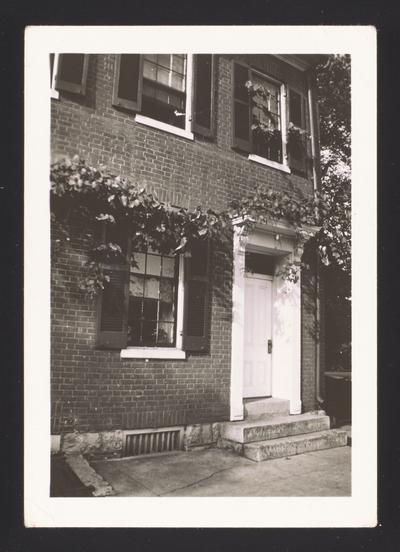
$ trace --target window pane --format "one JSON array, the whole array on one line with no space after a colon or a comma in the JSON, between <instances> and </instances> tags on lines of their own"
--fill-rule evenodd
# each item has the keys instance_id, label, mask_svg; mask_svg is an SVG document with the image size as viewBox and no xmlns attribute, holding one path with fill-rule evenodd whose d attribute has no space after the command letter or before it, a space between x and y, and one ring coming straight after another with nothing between
<instances>
[{"instance_id":1,"label":"window pane","mask_svg":"<svg viewBox=\"0 0 400 552\"><path fill-rule=\"evenodd\" d=\"M143 73L144 77L152 80L156 80L157 76L157 68L154 64L147 62L149 61L144 60L143 67Z\"/></svg>"},{"instance_id":2,"label":"window pane","mask_svg":"<svg viewBox=\"0 0 400 552\"><path fill-rule=\"evenodd\" d=\"M132 263L131 268L131 272L143 274L145 273L145 267L146 255L147 254L134 252L134 263ZM139 266L133 266L135 262Z\"/></svg>"},{"instance_id":3,"label":"window pane","mask_svg":"<svg viewBox=\"0 0 400 552\"><path fill-rule=\"evenodd\" d=\"M154 255L148 254L147 257L147 266L146 273L149 274L158 276L160 275L161 267L161 256L159 255Z\"/></svg>"},{"instance_id":4,"label":"window pane","mask_svg":"<svg viewBox=\"0 0 400 552\"><path fill-rule=\"evenodd\" d=\"M157 326L157 322L155 321L145 321L142 325L142 335L143 345L147 345L151 346L156 344Z\"/></svg>"},{"instance_id":5,"label":"window pane","mask_svg":"<svg viewBox=\"0 0 400 552\"><path fill-rule=\"evenodd\" d=\"M245 266L246 272L268 275L274 275L274 259L272 256L250 252L246 252L245 257Z\"/></svg>"},{"instance_id":6,"label":"window pane","mask_svg":"<svg viewBox=\"0 0 400 552\"><path fill-rule=\"evenodd\" d=\"M145 291L144 295L147 299L148 298L158 299L159 295L159 280L156 278L146 278L145 283Z\"/></svg>"},{"instance_id":7,"label":"window pane","mask_svg":"<svg viewBox=\"0 0 400 552\"><path fill-rule=\"evenodd\" d=\"M173 301L173 282L172 280L168 280L164 278L160 280L160 300L165 302L172 303Z\"/></svg>"},{"instance_id":8,"label":"window pane","mask_svg":"<svg viewBox=\"0 0 400 552\"><path fill-rule=\"evenodd\" d=\"M132 296L139 297L143 297L143 293L144 279L143 277L130 274L130 279L129 294Z\"/></svg>"},{"instance_id":9,"label":"window pane","mask_svg":"<svg viewBox=\"0 0 400 552\"><path fill-rule=\"evenodd\" d=\"M163 257L162 268L162 275L165 276L170 277L174 277L175 271L175 258L171 257Z\"/></svg>"},{"instance_id":10,"label":"window pane","mask_svg":"<svg viewBox=\"0 0 400 552\"><path fill-rule=\"evenodd\" d=\"M170 69L171 59L172 55L170 54L157 54L157 64L165 68Z\"/></svg>"},{"instance_id":11,"label":"window pane","mask_svg":"<svg viewBox=\"0 0 400 552\"><path fill-rule=\"evenodd\" d=\"M173 322L174 318L174 307L173 303L168 303L160 301L159 321L169 321Z\"/></svg>"},{"instance_id":12,"label":"window pane","mask_svg":"<svg viewBox=\"0 0 400 552\"><path fill-rule=\"evenodd\" d=\"M157 320L157 313L158 301L154 299L144 299L143 304L143 318L146 320Z\"/></svg>"},{"instance_id":13,"label":"window pane","mask_svg":"<svg viewBox=\"0 0 400 552\"><path fill-rule=\"evenodd\" d=\"M174 340L174 325L171 323L160 323L159 325L158 332L158 336L157 343L160 345L169 345L173 344Z\"/></svg>"},{"instance_id":14,"label":"window pane","mask_svg":"<svg viewBox=\"0 0 400 552\"><path fill-rule=\"evenodd\" d=\"M176 89L182 91L184 91L185 87L185 83L184 76L174 73L172 73L172 75L171 86Z\"/></svg>"},{"instance_id":15,"label":"window pane","mask_svg":"<svg viewBox=\"0 0 400 552\"><path fill-rule=\"evenodd\" d=\"M184 72L184 67L185 57L186 56L174 54L176 55L172 55L172 67L173 71L183 74Z\"/></svg>"}]
</instances>

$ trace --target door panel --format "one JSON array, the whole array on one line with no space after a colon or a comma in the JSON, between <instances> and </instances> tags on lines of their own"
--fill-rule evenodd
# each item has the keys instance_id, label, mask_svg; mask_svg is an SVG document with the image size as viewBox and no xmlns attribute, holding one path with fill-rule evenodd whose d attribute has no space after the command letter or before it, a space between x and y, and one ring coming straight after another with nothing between
<instances>
[{"instance_id":1,"label":"door panel","mask_svg":"<svg viewBox=\"0 0 400 552\"><path fill-rule=\"evenodd\" d=\"M245 277L245 313L244 320L245 324L244 331L244 398L250 397L271 396L272 354L268 354L268 339L272 339L271 304L271 281L264 276L253 275Z\"/></svg>"}]
</instances>

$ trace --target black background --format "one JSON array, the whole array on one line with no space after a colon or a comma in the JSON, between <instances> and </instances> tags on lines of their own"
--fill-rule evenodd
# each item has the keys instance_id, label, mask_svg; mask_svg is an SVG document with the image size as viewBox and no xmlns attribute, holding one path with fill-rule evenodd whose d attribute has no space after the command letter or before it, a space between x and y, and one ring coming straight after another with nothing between
<instances>
[{"instance_id":1,"label":"black background","mask_svg":"<svg viewBox=\"0 0 400 552\"><path fill-rule=\"evenodd\" d=\"M0 216L3 242L1 264L0 342L4 348L0 363L2 379L1 500L2 504L0 552L75 550L89 552L103 550L200 550L223 551L227 550L310 551L336 552L365 550L396 551L400 549L400 509L399 490L400 458L399 433L399 364L396 356L399 330L398 275L400 180L399 92L400 8L398 3L367 1L327 1L303 0L194 2L170 1L144 2L115 0L111 3L38 1L26 3L3 0L0 6L0 59L1 129ZM378 383L379 405L379 523L376 528L362 529L63 529L24 529L23 524L23 138L23 34L26 25L84 25L94 25L235 25L374 25L378 32L378 185L379 235L378 256L379 268L378 311L379 333Z\"/></svg>"}]
</instances>

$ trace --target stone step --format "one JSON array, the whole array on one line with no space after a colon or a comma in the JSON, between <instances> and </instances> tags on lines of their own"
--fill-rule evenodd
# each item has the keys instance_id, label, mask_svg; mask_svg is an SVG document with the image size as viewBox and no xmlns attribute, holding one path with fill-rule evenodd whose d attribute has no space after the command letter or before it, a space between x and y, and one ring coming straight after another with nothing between
<instances>
[{"instance_id":1,"label":"stone step","mask_svg":"<svg viewBox=\"0 0 400 552\"><path fill-rule=\"evenodd\" d=\"M346 431L336 430L330 430L326 431L322 431L309 434L305 434L275 439L243 444L243 455L247 458L257 462L271 459L284 457L337 447L346 446L347 442L347 435Z\"/></svg>"},{"instance_id":2,"label":"stone step","mask_svg":"<svg viewBox=\"0 0 400 552\"><path fill-rule=\"evenodd\" d=\"M288 400L276 398L261 398L257 399L244 399L244 415L245 419L258 419L267 416L273 417L274 416L284 416L289 415L289 410L290 404Z\"/></svg>"},{"instance_id":3,"label":"stone step","mask_svg":"<svg viewBox=\"0 0 400 552\"><path fill-rule=\"evenodd\" d=\"M243 422L228 422L223 424L221 428L221 438L223 439L245 444L247 443L275 439L295 435L311 433L318 431L329 430L330 426L330 421L328 416L314 413L304 413L306 414L279 417L279 416L257 420L246 420Z\"/></svg>"}]
</instances>

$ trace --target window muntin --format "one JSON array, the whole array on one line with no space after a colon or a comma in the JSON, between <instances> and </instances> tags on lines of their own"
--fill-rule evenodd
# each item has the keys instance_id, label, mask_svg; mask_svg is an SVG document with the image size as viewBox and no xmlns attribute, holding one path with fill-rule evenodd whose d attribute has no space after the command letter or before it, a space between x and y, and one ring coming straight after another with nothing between
<instances>
[{"instance_id":1,"label":"window muntin","mask_svg":"<svg viewBox=\"0 0 400 552\"><path fill-rule=\"evenodd\" d=\"M254 87L261 89L261 94L253 94L251 102L251 117L252 145L251 152L256 155L282 164L282 144L281 121L281 95L280 90L281 86L270 81L255 73L251 73L251 77Z\"/></svg>"},{"instance_id":2,"label":"window muntin","mask_svg":"<svg viewBox=\"0 0 400 552\"><path fill-rule=\"evenodd\" d=\"M149 249L146 253L134 253L135 262L130 269L128 319L128 346L170 346L174 346L176 338L176 321L178 278L178 259L172 256L159 254Z\"/></svg>"},{"instance_id":3,"label":"window muntin","mask_svg":"<svg viewBox=\"0 0 400 552\"><path fill-rule=\"evenodd\" d=\"M187 68L187 56L183 54L145 54L143 57L143 74L142 107L141 113L146 116L185 130L186 120L186 90Z\"/></svg>"}]
</instances>

